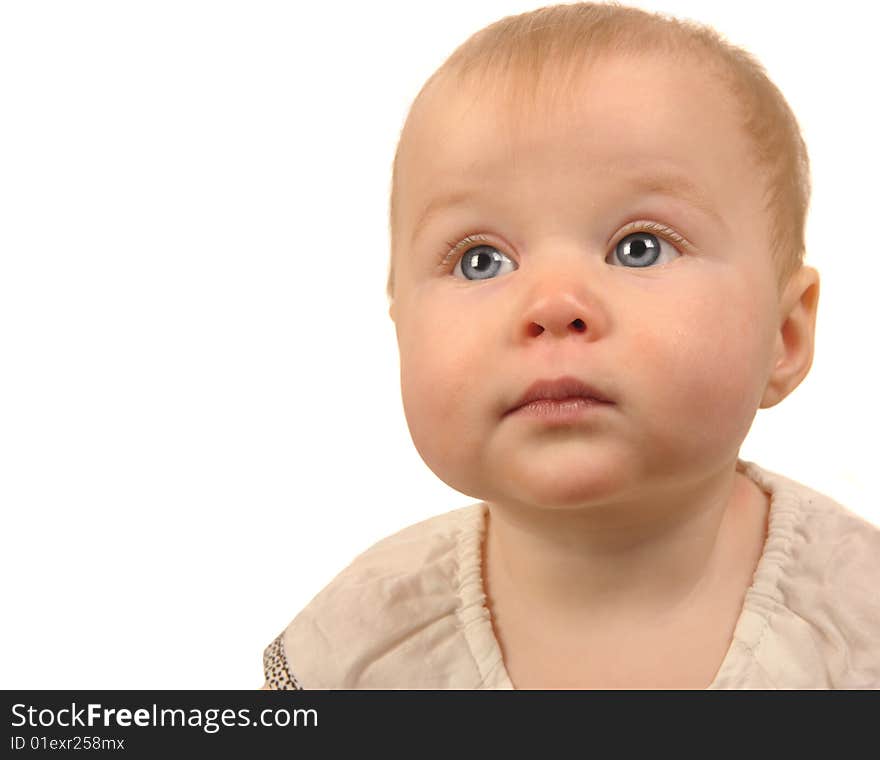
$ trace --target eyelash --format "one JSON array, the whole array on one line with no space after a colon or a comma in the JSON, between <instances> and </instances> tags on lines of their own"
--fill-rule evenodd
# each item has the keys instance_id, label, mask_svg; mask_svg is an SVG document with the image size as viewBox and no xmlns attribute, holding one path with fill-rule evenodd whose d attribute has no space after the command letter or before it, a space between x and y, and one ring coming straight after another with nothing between
<instances>
[{"instance_id":1,"label":"eyelash","mask_svg":"<svg viewBox=\"0 0 880 760\"><path fill-rule=\"evenodd\" d=\"M692 244L678 233L666 226L655 222L643 222L637 221L626 224L612 246L613 249L623 238L630 234L645 231L657 233L667 241L677 247L692 248ZM457 261L459 254L463 255L470 246L477 244L493 245L490 239L481 234L469 234L458 242L446 242L447 248L440 255L441 261L438 267L442 270L447 270L452 262Z\"/></svg>"}]
</instances>

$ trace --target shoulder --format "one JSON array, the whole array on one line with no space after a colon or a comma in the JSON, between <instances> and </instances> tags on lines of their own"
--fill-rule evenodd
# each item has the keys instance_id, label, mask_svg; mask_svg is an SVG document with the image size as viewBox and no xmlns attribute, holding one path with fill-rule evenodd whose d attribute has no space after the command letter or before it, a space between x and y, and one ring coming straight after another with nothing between
<instances>
[{"instance_id":1,"label":"shoulder","mask_svg":"<svg viewBox=\"0 0 880 760\"><path fill-rule=\"evenodd\" d=\"M379 541L360 554L313 599L267 649L264 659L267 680L288 688L393 688L403 682L415 689L413 678L430 680L430 673L400 678L401 670L424 667L426 658L447 657L452 661L468 657L461 632L462 593L479 558L485 505L478 503L419 522Z\"/></svg>"},{"instance_id":2,"label":"shoulder","mask_svg":"<svg viewBox=\"0 0 880 760\"><path fill-rule=\"evenodd\" d=\"M339 577L362 576L371 577L374 572L388 573L403 576L421 573L427 566L456 552L462 539L478 536L482 530L485 507L484 503L476 503L425 520L409 526L377 542L356 557Z\"/></svg>"},{"instance_id":3,"label":"shoulder","mask_svg":"<svg viewBox=\"0 0 880 760\"><path fill-rule=\"evenodd\" d=\"M790 550L797 549L797 560L822 560L826 570L836 577L837 573L848 573L857 568L880 573L880 527L876 526L827 495L785 476L765 470L749 462L747 471L771 496L771 508L768 541L774 540L781 545L785 543ZM827 563L845 554L849 561Z\"/></svg>"},{"instance_id":4,"label":"shoulder","mask_svg":"<svg viewBox=\"0 0 880 760\"><path fill-rule=\"evenodd\" d=\"M880 529L826 495L796 481L749 463L746 472L772 496L767 541L743 610L754 615L749 646L773 681L796 688L880 688L880 555Z\"/></svg>"}]
</instances>

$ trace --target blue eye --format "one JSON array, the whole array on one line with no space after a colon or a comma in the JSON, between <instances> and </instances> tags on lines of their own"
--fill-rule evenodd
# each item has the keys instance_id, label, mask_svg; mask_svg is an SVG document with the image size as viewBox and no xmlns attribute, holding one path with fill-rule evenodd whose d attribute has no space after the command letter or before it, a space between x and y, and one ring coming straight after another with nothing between
<instances>
[{"instance_id":1,"label":"blue eye","mask_svg":"<svg viewBox=\"0 0 880 760\"><path fill-rule=\"evenodd\" d=\"M634 268L647 267L657 262L666 246L662 246L659 238L649 232L636 232L627 235L618 242L612 256L624 266Z\"/></svg>"},{"instance_id":2,"label":"blue eye","mask_svg":"<svg viewBox=\"0 0 880 760\"><path fill-rule=\"evenodd\" d=\"M488 279L514 271L518 267L511 259L492 246L486 245L478 245L467 250L457 262L452 274L470 280L479 280Z\"/></svg>"}]
</instances>

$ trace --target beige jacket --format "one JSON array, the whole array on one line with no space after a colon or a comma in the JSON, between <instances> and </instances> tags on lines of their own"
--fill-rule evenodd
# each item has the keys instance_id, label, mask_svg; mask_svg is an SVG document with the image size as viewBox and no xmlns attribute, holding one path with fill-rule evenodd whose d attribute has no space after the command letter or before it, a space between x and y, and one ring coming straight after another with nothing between
<instances>
[{"instance_id":1,"label":"beige jacket","mask_svg":"<svg viewBox=\"0 0 880 760\"><path fill-rule=\"evenodd\" d=\"M266 682L273 688L343 689L513 689L491 624L481 580L481 548L487 505L478 503L417 523L373 545L323 589L264 652ZM740 460L737 467L771 496L768 536L727 652L709 689L880 689L880 530L827 497L794 481Z\"/></svg>"}]
</instances>

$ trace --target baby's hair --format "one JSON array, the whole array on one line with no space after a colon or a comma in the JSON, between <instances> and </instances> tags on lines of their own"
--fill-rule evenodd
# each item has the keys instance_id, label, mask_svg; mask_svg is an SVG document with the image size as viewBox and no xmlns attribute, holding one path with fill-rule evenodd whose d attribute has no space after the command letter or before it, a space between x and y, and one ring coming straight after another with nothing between
<instances>
[{"instance_id":1,"label":"baby's hair","mask_svg":"<svg viewBox=\"0 0 880 760\"><path fill-rule=\"evenodd\" d=\"M387 291L390 300L394 296L395 196L398 180L398 164L406 126L423 95L435 81L449 77L463 90L468 84L502 87L511 104L524 105L571 92L570 84L576 73L603 56L638 56L657 52L677 60L700 60L730 92L741 113L741 125L751 140L755 162L765 178L764 208L769 218L770 251L774 261L780 290L802 263L805 250L804 233L810 194L809 158L797 120L781 92L769 78L761 64L750 53L730 43L713 28L694 22L612 3L579 3L544 7L527 13L506 17L476 32L455 50L422 87L411 106L398 143L393 165L389 215L391 246Z\"/></svg>"}]
</instances>

